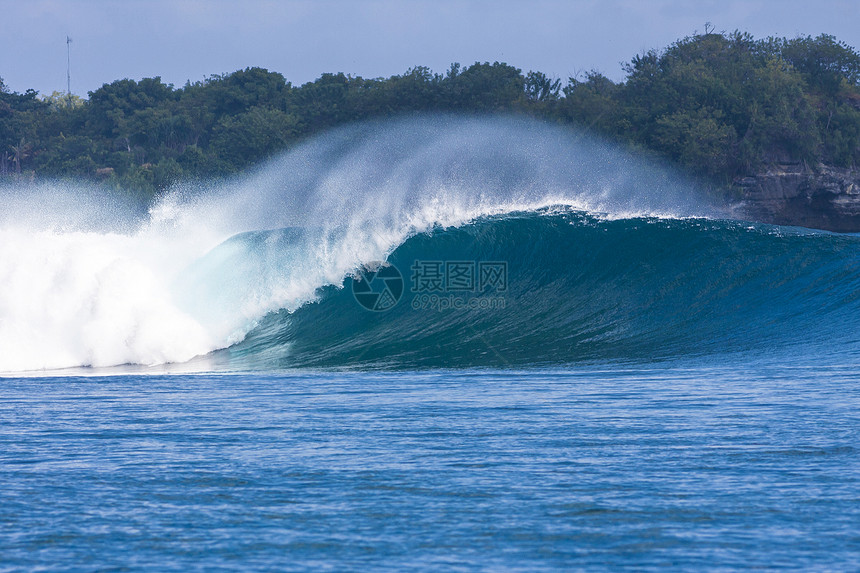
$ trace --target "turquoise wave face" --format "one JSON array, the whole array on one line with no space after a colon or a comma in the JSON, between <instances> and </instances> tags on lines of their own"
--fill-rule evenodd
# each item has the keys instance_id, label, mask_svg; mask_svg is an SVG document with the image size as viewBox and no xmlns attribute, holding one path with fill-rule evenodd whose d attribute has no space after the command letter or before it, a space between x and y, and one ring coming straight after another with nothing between
<instances>
[{"instance_id":1,"label":"turquoise wave face","mask_svg":"<svg viewBox=\"0 0 860 573\"><path fill-rule=\"evenodd\" d=\"M729 356L734 353L839 355L847 359L857 358L860 303L860 237L814 232L722 220L641 218L606 220L579 213L543 211L482 218L461 227L435 230L409 238L375 269L362 269L339 286L320 289L316 301L294 310L268 314L242 342L221 353L218 359L236 367L373 367L397 369L559 365L608 360L648 361L700 356Z\"/></svg>"},{"instance_id":2,"label":"turquoise wave face","mask_svg":"<svg viewBox=\"0 0 860 573\"><path fill-rule=\"evenodd\" d=\"M185 364L189 369L325 367L422 368L484 366L566 365L596 360L647 360L741 352L799 352L841 357L857 356L857 238L717 220L730 215L713 198L664 167L569 130L522 119L429 116L349 126L326 133L229 182L176 187L145 210L113 202L109 194L57 183L2 190L0 202L0 372L93 366Z\"/></svg>"}]
</instances>

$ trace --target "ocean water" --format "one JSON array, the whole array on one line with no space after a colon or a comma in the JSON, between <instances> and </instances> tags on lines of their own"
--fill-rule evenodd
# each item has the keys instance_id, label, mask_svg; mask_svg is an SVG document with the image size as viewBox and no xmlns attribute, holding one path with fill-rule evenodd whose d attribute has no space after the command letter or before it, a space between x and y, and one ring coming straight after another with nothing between
<instances>
[{"instance_id":1,"label":"ocean water","mask_svg":"<svg viewBox=\"0 0 860 573\"><path fill-rule=\"evenodd\" d=\"M175 188L150 205L81 185L54 183L0 189L0 570L606 570L859 569L860 554L860 236L742 222L676 173L557 127L519 119L431 117L349 127L321 136L230 182Z\"/></svg>"},{"instance_id":2,"label":"ocean water","mask_svg":"<svg viewBox=\"0 0 860 573\"><path fill-rule=\"evenodd\" d=\"M856 570L860 565L860 456L860 386L856 367L791 367L756 362L729 366L662 365L513 371L483 370L382 373L283 373L15 378L2 380L0 446L0 570L460 570L779 569Z\"/></svg>"}]
</instances>

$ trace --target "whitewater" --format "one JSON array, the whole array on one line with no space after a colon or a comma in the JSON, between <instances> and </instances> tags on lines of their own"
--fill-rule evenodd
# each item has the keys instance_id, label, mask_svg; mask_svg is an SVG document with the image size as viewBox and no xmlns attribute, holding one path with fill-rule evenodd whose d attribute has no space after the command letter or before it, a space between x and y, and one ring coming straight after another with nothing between
<instances>
[{"instance_id":1,"label":"whitewater","mask_svg":"<svg viewBox=\"0 0 860 573\"><path fill-rule=\"evenodd\" d=\"M678 177L603 144L540 123L513 119L430 117L347 127L307 142L249 174L217 185L179 185L147 207L113 194L71 184L41 184L5 189L0 198L0 372L130 364L150 365L183 362L242 341L270 312L295 310L318 299L318 288L343 284L345 278L367 263L384 260L408 238L434 229L457 227L479 217L562 206L606 218L706 216L715 212ZM294 233L290 242L271 235L251 248L236 237L257 231Z\"/></svg>"},{"instance_id":2,"label":"whitewater","mask_svg":"<svg viewBox=\"0 0 860 573\"><path fill-rule=\"evenodd\" d=\"M433 116L348 126L317 137L239 177L218 183L177 185L148 205L120 193L55 182L6 188L0 199L0 372L42 371L78 367L185 364L189 370L319 367L441 367L561 365L597 360L644 360L752 351L857 356L858 237L731 220L719 203L670 170L571 131L524 119ZM413 264L426 261L503 262L510 284L496 311L416 312L439 298L416 299ZM407 289L401 303L378 315L358 305L352 291L362 269L393 265ZM464 305L488 302L474 297L447 300Z\"/></svg>"},{"instance_id":3,"label":"whitewater","mask_svg":"<svg viewBox=\"0 0 860 573\"><path fill-rule=\"evenodd\" d=\"M860 569L860 456L860 237L736 220L692 183L660 165L569 130L523 119L430 116L348 126L316 137L229 181L178 184L150 204L123 192L60 182L19 185L0 189L0 570L227 571L487 571L627 570Z\"/></svg>"}]
</instances>

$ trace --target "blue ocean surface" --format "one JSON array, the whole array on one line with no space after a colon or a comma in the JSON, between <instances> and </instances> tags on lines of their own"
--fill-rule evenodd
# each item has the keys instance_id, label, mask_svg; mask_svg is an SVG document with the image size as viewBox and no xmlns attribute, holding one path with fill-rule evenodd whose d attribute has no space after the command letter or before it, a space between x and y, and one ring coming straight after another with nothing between
<instances>
[{"instance_id":1,"label":"blue ocean surface","mask_svg":"<svg viewBox=\"0 0 860 573\"><path fill-rule=\"evenodd\" d=\"M848 571L860 569L860 377L856 367L780 365L761 360L735 365L698 364L515 371L481 370L421 372L132 375L3 379L0 394L0 570L333 570L616 570L780 568Z\"/></svg>"},{"instance_id":2,"label":"blue ocean surface","mask_svg":"<svg viewBox=\"0 0 860 573\"><path fill-rule=\"evenodd\" d=\"M0 571L351 571L730 570L741 569L860 570L860 236L740 221L678 175L589 138L525 119L432 117L345 127L325 134L232 181L171 189L152 204L132 208L103 190L59 183L0 190Z\"/></svg>"}]
</instances>

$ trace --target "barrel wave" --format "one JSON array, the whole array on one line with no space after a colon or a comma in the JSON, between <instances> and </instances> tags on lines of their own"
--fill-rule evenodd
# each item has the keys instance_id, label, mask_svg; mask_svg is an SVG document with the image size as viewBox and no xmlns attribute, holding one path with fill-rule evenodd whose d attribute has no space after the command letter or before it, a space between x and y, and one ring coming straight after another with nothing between
<instances>
[{"instance_id":1,"label":"barrel wave","mask_svg":"<svg viewBox=\"0 0 860 573\"><path fill-rule=\"evenodd\" d=\"M438 229L410 238L393 252L387 262L402 271L407 288L397 305L383 312L369 312L355 301L348 278L342 288L324 288L317 303L270 315L240 343L225 353L225 359L235 365L267 362L272 366L396 368L561 366L596 361L647 361L697 357L736 360L740 354L780 354L856 358L860 328L860 238L722 220L635 218L609 220L574 211L550 209L483 218L456 228ZM483 292L442 291L429 295L416 274L416 261L505 262L507 270L507 290L490 288Z\"/></svg>"},{"instance_id":2,"label":"barrel wave","mask_svg":"<svg viewBox=\"0 0 860 573\"><path fill-rule=\"evenodd\" d=\"M860 351L860 237L738 222L689 182L664 167L567 130L523 119L428 116L352 126L320 136L229 182L177 186L150 205L80 185L54 183L9 188L0 192L0 371L185 363L191 369L372 368L415 369L434 368L561 366L597 361L620 362L783 353L855 361Z\"/></svg>"}]
</instances>

